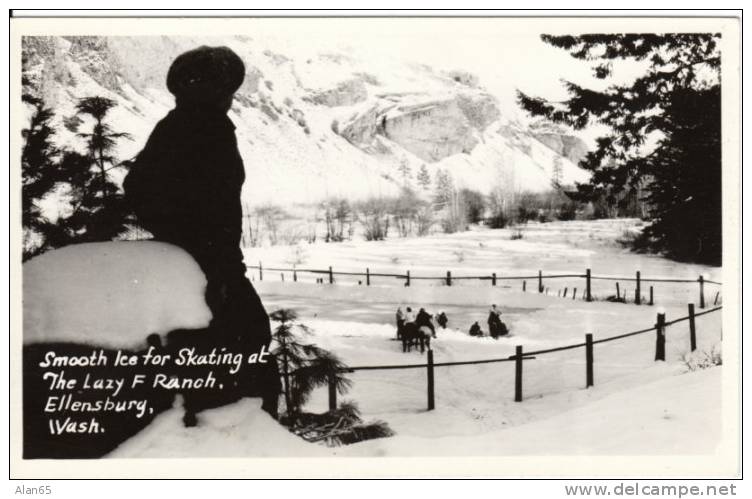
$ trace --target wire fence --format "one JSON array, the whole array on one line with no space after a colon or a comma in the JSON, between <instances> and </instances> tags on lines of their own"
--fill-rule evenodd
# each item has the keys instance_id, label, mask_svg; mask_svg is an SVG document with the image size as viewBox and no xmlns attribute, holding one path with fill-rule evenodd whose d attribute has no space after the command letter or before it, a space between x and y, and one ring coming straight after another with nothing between
<instances>
[{"instance_id":1,"label":"wire fence","mask_svg":"<svg viewBox=\"0 0 752 499\"><path fill-rule=\"evenodd\" d=\"M585 388L594 387L594 345L618 340L655 331L656 335L655 361L665 361L666 327L686 321L689 321L690 351L695 351L697 347L697 341L696 318L722 310L722 305L697 313L694 304L688 304L688 315L666 322L665 313L657 313L656 322L653 326L639 330L632 331L594 340L592 334L586 334L583 342L545 349L530 351L524 351L523 346L516 346L515 354L506 357L466 361L440 362L434 362L434 351L429 347L427 354L427 362L422 364L375 365L357 366L349 366L341 371L351 373L359 371L410 369L426 369L427 389L427 408L432 411L435 407L435 392L434 369L438 367L460 366L507 362L515 362L514 402L523 402L523 361L535 360L538 356L559 352L584 348L586 355ZM328 400L329 408L333 410L337 407L337 392L335 378L335 372L329 378L329 392Z\"/></svg>"},{"instance_id":2,"label":"wire fence","mask_svg":"<svg viewBox=\"0 0 752 499\"><path fill-rule=\"evenodd\" d=\"M404 281L404 286L410 287L412 281L437 281L451 287L455 281L490 281L492 287L503 281L522 281L522 291L527 291L527 280L532 281L537 287L537 293L548 294L549 288L544 285L547 280L558 279L585 279L580 299L590 302L595 300L592 290L592 280L615 281L615 294L607 299L624 303L644 304L655 305L655 296L653 285L644 290L643 283L669 283L698 284L699 306L704 309L706 305L706 285L722 286L721 282L708 279L702 274L696 279L681 279L662 277L643 277L640 271L636 271L634 277L626 276L592 275L591 269L586 269L584 273L569 273L545 274L540 269L537 274L519 275L506 275L494 272L484 275L453 275L451 270L447 270L445 274L429 276L425 275L413 275L409 269L404 273L373 272L367 267L364 272L352 271L335 271L331 265L326 269L287 267L264 267L260 261L258 265L247 265L248 269L257 271L259 281L264 281L264 272L280 272L283 281L285 273L291 274L293 282L298 282L298 274L313 274L318 276L317 283L335 284L337 276L362 277L366 286L371 286L373 278L390 278ZM633 298L628 298L626 287L621 289L619 281L635 283ZM558 292L559 297L568 298L569 286ZM716 291L712 306L719 304L720 290ZM577 287L572 287L571 298L577 299ZM647 291L648 295L643 297L643 291ZM363 280L357 282L363 285Z\"/></svg>"}]
</instances>

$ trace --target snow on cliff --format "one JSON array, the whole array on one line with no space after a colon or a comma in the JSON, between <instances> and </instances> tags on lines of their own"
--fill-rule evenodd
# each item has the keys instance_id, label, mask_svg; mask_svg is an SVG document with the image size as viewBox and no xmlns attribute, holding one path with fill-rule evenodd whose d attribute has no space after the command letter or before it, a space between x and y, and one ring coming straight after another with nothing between
<instances>
[{"instance_id":1,"label":"snow on cliff","mask_svg":"<svg viewBox=\"0 0 752 499\"><path fill-rule=\"evenodd\" d=\"M501 109L497 98L486 91L476 76L455 68L441 70L400 60L377 60L353 53L333 53L289 44L285 39L269 40L238 36L221 38L172 37L24 37L24 73L56 114L60 142L71 145L79 142L75 120L75 104L79 98L96 95L115 99L119 105L111 113L112 128L131 134L132 140L120 140L118 155L121 159L133 157L141 148L155 124L174 104L163 83L170 64L179 53L202 44L230 46L245 60L247 74L229 116L236 123L240 150L246 164L248 182L243 195L250 205L272 200L277 203L314 202L333 194L353 198L395 193L405 182L398 168L406 163L412 171L406 183L416 185L415 175L424 163L433 177L438 169L450 170L457 185L486 191L499 187L508 192L549 189L553 164L561 157L564 183L586 180L587 174L574 165L585 152L584 142L564 132L541 134L518 119L515 112Z\"/></svg>"}]
</instances>

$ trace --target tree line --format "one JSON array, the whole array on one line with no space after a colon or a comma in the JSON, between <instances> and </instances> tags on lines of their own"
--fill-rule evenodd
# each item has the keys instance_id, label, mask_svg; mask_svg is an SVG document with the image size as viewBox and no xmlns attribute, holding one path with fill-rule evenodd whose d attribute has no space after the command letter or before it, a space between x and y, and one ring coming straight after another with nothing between
<instances>
[{"instance_id":1,"label":"tree line","mask_svg":"<svg viewBox=\"0 0 752 499\"><path fill-rule=\"evenodd\" d=\"M518 103L529 113L579 130L593 125L603 125L607 131L597 141L597 146L578 165L592 173L590 182L576 186L578 198L587 201L606 200L610 202L638 199L647 205L646 219L650 222L633 244L635 250L659 252L673 259L721 265L722 250L721 139L721 56L718 44L721 35L714 33L651 33L647 34L590 34L575 36L541 35L545 43L568 52L575 59L590 64L595 78L611 83L603 90L594 90L570 81L563 82L569 98L559 103L518 92ZM638 61L644 64L644 71L631 81L623 83L613 78L615 64L620 61Z\"/></svg>"}]
</instances>

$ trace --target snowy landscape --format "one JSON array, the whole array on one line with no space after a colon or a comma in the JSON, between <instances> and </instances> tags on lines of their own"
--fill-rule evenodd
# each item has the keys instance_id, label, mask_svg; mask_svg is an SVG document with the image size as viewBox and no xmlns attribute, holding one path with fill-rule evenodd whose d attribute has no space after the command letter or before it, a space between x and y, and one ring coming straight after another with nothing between
<instances>
[{"instance_id":1,"label":"snowy landscape","mask_svg":"<svg viewBox=\"0 0 752 499\"><path fill-rule=\"evenodd\" d=\"M514 402L514 363L436 367L436 410L426 411L426 377L424 369L356 372L348 375L354 386L343 398L357 403L365 420L386 420L395 436L334 448L308 443L278 425L251 399L202 413L197 428L183 428L180 405L158 416L150 426L115 450L111 457L484 455L621 454L709 453L719 441L720 367L698 369L705 358L721 350L721 313L715 312L697 318L698 351L690 355L687 322L668 327L666 362L654 362L655 333L648 333L595 346L595 386L586 390L584 348L542 355L524 364L524 402ZM449 267L458 275L495 270L501 278L495 288L487 281L459 281L449 288L440 281L414 281L410 288L395 278L375 278L370 286L337 277L335 284L317 284L301 275L298 282L269 271L261 282L255 270L248 271L268 311L292 307L300 313L299 320L313 330L312 342L337 354L350 366L425 363L425 353L404 353L395 338L394 313L398 306L424 307L430 312L446 311L450 322L432 343L436 363L510 357L518 344L528 351L581 343L586 333L593 333L595 340L653 326L658 310L664 310L668 321L688 315L686 303L698 301L698 284L655 283L655 306L603 302L614 283L593 281L594 302L556 296L565 285L583 287L584 278L547 281L548 293L538 294L532 279L523 293L520 281L501 281L502 275L569 272L591 267L594 275L629 276L638 268L645 279L670 276L692 279L703 273L710 279L718 279L719 268L683 265L658 257L628 253L613 241L621 232L639 221L604 220L529 225L522 240L510 240L511 230L483 230L425 239L307 245L305 266L317 268L336 261L338 270L357 270L369 265L374 272L411 268L414 275L440 275ZM42 317L47 323L26 322L25 341L65 340L135 348L144 345L144 330L165 333L178 327L201 327L209 320L201 301L201 277L198 269L168 246L155 249L141 242L95 244L77 267L69 257L77 248L58 250L36 259L26 272L25 317ZM491 303L498 304L512 334L499 340L470 337L466 332L473 320L483 324ZM66 300L84 293L94 310L108 310L88 333L83 324L92 317L69 313L73 307ZM283 265L292 247L247 250L247 260ZM317 413L327 409L326 388L317 390L306 409ZM124 320L122 314L138 309L137 320ZM467 255L461 264L452 254L460 249ZM395 266L389 256L398 253L405 259ZM180 293L159 293L165 286ZM103 285L118 298L103 293Z\"/></svg>"},{"instance_id":2,"label":"snowy landscape","mask_svg":"<svg viewBox=\"0 0 752 499\"><path fill-rule=\"evenodd\" d=\"M581 202L565 217L566 198L591 176L577 165L594 149L592 129L581 132L527 115L516 104L513 83L537 90L533 75L504 78L515 70L500 64L482 75L458 65L396 57L354 45L337 47L322 39L251 36L203 37L28 37L24 42L24 78L54 112L50 119L57 145L85 152L81 131L91 124L77 112L79 100L98 95L113 100L106 119L121 136L110 153L120 161L136 157L155 125L175 104L163 82L175 56L200 45L227 45L245 61L246 75L229 111L245 166L242 249L249 278L268 312L290 308L311 332L307 340L335 355L349 367L426 364L428 354L417 349L406 353L396 335L395 312L409 307L449 317L429 346L436 364L510 358L520 345L526 353L582 343L590 333L594 340L594 386L586 387L586 352L582 347L536 355L523 362L522 401L515 401L515 362L435 367L435 409L427 410L427 369L358 370L344 374L353 386L337 400L356 403L364 422L385 422L393 435L337 446L307 442L263 411L258 397L199 412L196 426L184 426L182 397L105 458L205 457L669 455L714 453L721 439L722 310L696 317L697 349L691 352L688 320L667 326L665 361L656 361L655 330L599 344L598 340L653 327L662 313L668 322L688 316L688 303L699 313L723 306L722 267L686 262L628 248L650 221L634 205L626 216L598 211L597 202ZM179 247L153 241L138 227L131 226L114 241L88 242L43 250L23 264L24 345L64 342L138 351L147 348L147 335L207 327L212 317L203 297L206 280L197 263ZM368 201L386 199L418 203L432 218L421 230L416 209L406 229L398 212L368 214ZM45 218L63 220L71 209L62 188L38 200ZM486 321L491 305L497 306L510 334L491 339ZM474 221L455 211L460 194L485 200ZM324 414L329 406L327 386L318 386L302 410ZM542 50L513 55L515 43L501 49L501 60L556 56ZM113 161L111 177L120 186L125 172ZM481 338L467 333L476 320L486 334ZM591 301L586 300L586 271L592 272ZM640 304L635 303L635 277L640 272ZM348 206L339 218L330 210L337 203ZM521 201L534 198L541 204L524 210Z\"/></svg>"},{"instance_id":3,"label":"snowy landscape","mask_svg":"<svg viewBox=\"0 0 752 499\"><path fill-rule=\"evenodd\" d=\"M508 192L547 190L555 163L561 161L563 182L585 181L588 175L574 165L588 151L584 141L550 124L529 122L513 103L486 89L476 76L459 68L438 68L381 54L380 58L351 47L336 53L303 40L238 37L31 37L25 42L26 74L55 112L61 143L75 144L76 99L96 95L115 100L111 121L132 138L118 142L118 158L129 159L141 150L154 124L173 107L173 98L163 84L171 61L181 52L202 45L227 45L241 56L247 67L246 78L235 99L230 115L237 127L238 143L249 173L243 197L251 206L271 201L287 205L316 203L327 197L342 196L352 200L371 196L396 194L404 184L418 188L416 175L423 165L432 177L440 170L449 172L462 187L486 190L499 184ZM412 173L406 180L400 169L407 167ZM513 98L513 88L503 95Z\"/></svg>"}]
</instances>

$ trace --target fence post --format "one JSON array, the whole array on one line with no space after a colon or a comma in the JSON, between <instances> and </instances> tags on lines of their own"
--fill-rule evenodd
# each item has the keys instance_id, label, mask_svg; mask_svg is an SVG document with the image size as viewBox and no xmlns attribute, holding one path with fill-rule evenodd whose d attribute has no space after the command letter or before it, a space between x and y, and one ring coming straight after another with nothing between
<instances>
[{"instance_id":1,"label":"fence post","mask_svg":"<svg viewBox=\"0 0 752 499\"><path fill-rule=\"evenodd\" d=\"M636 271L636 281L635 300L635 304L640 305L641 303L641 275L640 270Z\"/></svg>"},{"instance_id":2,"label":"fence post","mask_svg":"<svg viewBox=\"0 0 752 499\"><path fill-rule=\"evenodd\" d=\"M523 364L522 355L522 350L523 346L516 346L515 361L515 402L522 402L522 362Z\"/></svg>"},{"instance_id":3,"label":"fence post","mask_svg":"<svg viewBox=\"0 0 752 499\"><path fill-rule=\"evenodd\" d=\"M539 293L543 293L544 291L543 283L542 278L542 272L540 269L538 272L538 285Z\"/></svg>"},{"instance_id":4,"label":"fence post","mask_svg":"<svg viewBox=\"0 0 752 499\"><path fill-rule=\"evenodd\" d=\"M616 298L618 302L621 298L620 287L619 282L617 282L615 283L616 291Z\"/></svg>"},{"instance_id":5,"label":"fence post","mask_svg":"<svg viewBox=\"0 0 752 499\"><path fill-rule=\"evenodd\" d=\"M563 297L566 298L568 290L568 287L566 287L564 288Z\"/></svg>"},{"instance_id":6,"label":"fence post","mask_svg":"<svg viewBox=\"0 0 752 499\"><path fill-rule=\"evenodd\" d=\"M496 286L497 282L497 276L495 272L493 273L492 274L492 286Z\"/></svg>"},{"instance_id":7,"label":"fence post","mask_svg":"<svg viewBox=\"0 0 752 499\"><path fill-rule=\"evenodd\" d=\"M594 386L593 363L593 335L589 332L586 336L586 388Z\"/></svg>"},{"instance_id":8,"label":"fence post","mask_svg":"<svg viewBox=\"0 0 752 499\"><path fill-rule=\"evenodd\" d=\"M720 291L717 291L715 295L715 296L713 304L714 306L717 305L719 296L720 295Z\"/></svg>"},{"instance_id":9,"label":"fence post","mask_svg":"<svg viewBox=\"0 0 752 499\"><path fill-rule=\"evenodd\" d=\"M589 269L586 269L586 290L585 294L587 303L592 301L591 288L591 269L587 268Z\"/></svg>"},{"instance_id":10,"label":"fence post","mask_svg":"<svg viewBox=\"0 0 752 499\"><path fill-rule=\"evenodd\" d=\"M447 286L451 286L451 271L447 271L446 276L446 284Z\"/></svg>"},{"instance_id":11,"label":"fence post","mask_svg":"<svg viewBox=\"0 0 752 499\"><path fill-rule=\"evenodd\" d=\"M293 266L293 281L296 282L297 282L297 272L295 266Z\"/></svg>"},{"instance_id":12,"label":"fence post","mask_svg":"<svg viewBox=\"0 0 752 499\"><path fill-rule=\"evenodd\" d=\"M576 300L577 290L576 286L574 289L573 287L573 291L572 300Z\"/></svg>"},{"instance_id":13,"label":"fence post","mask_svg":"<svg viewBox=\"0 0 752 499\"><path fill-rule=\"evenodd\" d=\"M433 350L429 348L427 355L428 362L427 365L427 380L428 410L434 410L435 406L434 385L434 367Z\"/></svg>"},{"instance_id":14,"label":"fence post","mask_svg":"<svg viewBox=\"0 0 752 499\"><path fill-rule=\"evenodd\" d=\"M653 286L651 285L649 289L649 305L654 305L654 299Z\"/></svg>"},{"instance_id":15,"label":"fence post","mask_svg":"<svg viewBox=\"0 0 752 499\"><path fill-rule=\"evenodd\" d=\"M263 262L259 261L259 281L262 281L263 279L263 270L262 263Z\"/></svg>"},{"instance_id":16,"label":"fence post","mask_svg":"<svg viewBox=\"0 0 752 499\"><path fill-rule=\"evenodd\" d=\"M369 286L370 286L370 272L369 268L366 268L366 285Z\"/></svg>"},{"instance_id":17,"label":"fence post","mask_svg":"<svg viewBox=\"0 0 752 499\"><path fill-rule=\"evenodd\" d=\"M337 398L335 378L335 374L333 372L329 374L328 381L328 406L330 411L336 410L337 406Z\"/></svg>"},{"instance_id":18,"label":"fence post","mask_svg":"<svg viewBox=\"0 0 752 499\"><path fill-rule=\"evenodd\" d=\"M284 282L284 272L281 272L280 275L281 277L281 281Z\"/></svg>"},{"instance_id":19,"label":"fence post","mask_svg":"<svg viewBox=\"0 0 752 499\"><path fill-rule=\"evenodd\" d=\"M522 285L522 291L525 292L526 292L526 282L527 281L523 280Z\"/></svg>"},{"instance_id":20,"label":"fence post","mask_svg":"<svg viewBox=\"0 0 752 499\"><path fill-rule=\"evenodd\" d=\"M688 306L689 326L690 334L690 347L691 351L696 351L696 337L695 314L695 308L693 303L689 303Z\"/></svg>"},{"instance_id":21,"label":"fence post","mask_svg":"<svg viewBox=\"0 0 752 499\"><path fill-rule=\"evenodd\" d=\"M407 270L406 273L406 286L409 287L410 285L410 270Z\"/></svg>"},{"instance_id":22,"label":"fence post","mask_svg":"<svg viewBox=\"0 0 752 499\"><path fill-rule=\"evenodd\" d=\"M700 300L699 306L704 309L705 307L704 285L704 276L700 274L698 281L699 282Z\"/></svg>"},{"instance_id":23,"label":"fence post","mask_svg":"<svg viewBox=\"0 0 752 499\"><path fill-rule=\"evenodd\" d=\"M665 313L659 312L657 316L655 328L656 328L656 345L655 360L658 361L658 360L665 361Z\"/></svg>"},{"instance_id":24,"label":"fence post","mask_svg":"<svg viewBox=\"0 0 752 499\"><path fill-rule=\"evenodd\" d=\"M332 266L329 266L329 283L332 284L334 283L333 273Z\"/></svg>"}]
</instances>

